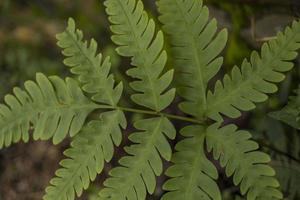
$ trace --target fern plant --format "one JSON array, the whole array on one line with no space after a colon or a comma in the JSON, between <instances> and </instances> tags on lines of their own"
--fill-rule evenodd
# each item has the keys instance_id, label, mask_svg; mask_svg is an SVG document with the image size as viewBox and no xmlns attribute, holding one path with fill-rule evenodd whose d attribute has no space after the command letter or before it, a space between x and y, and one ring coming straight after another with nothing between
<instances>
[{"instance_id":1,"label":"fern plant","mask_svg":"<svg viewBox=\"0 0 300 200\"><path fill-rule=\"evenodd\" d=\"M300 139L299 135L300 134L295 131L289 134L290 138L285 140L286 146L278 149L286 153L281 155L273 153L272 152L272 157L271 166L275 169L277 173L276 175L281 184L281 186L285 192L287 197L289 198L286 199L299 199L300 195L300 170L299 154L300 150Z\"/></svg>"},{"instance_id":2,"label":"fern plant","mask_svg":"<svg viewBox=\"0 0 300 200\"><path fill-rule=\"evenodd\" d=\"M297 129L300 129L300 88L298 88L295 92L296 96L292 96L291 95L290 100L288 103L284 108L279 111L277 111L269 113L270 116L275 119L283 122Z\"/></svg>"},{"instance_id":3,"label":"fern plant","mask_svg":"<svg viewBox=\"0 0 300 200\"><path fill-rule=\"evenodd\" d=\"M164 170L163 161L171 161L171 166L164 172L169 178L163 186L165 193L160 199L167 200L176 200L223 199L217 183L218 170L208 156L208 152L218 161L228 177L232 177L234 184L240 188L240 192L249 200L283 199L274 170L269 164L270 156L259 150L259 145L251 138L251 134L245 130L240 130L234 125L223 125L224 117L239 118L242 111L249 111L255 108L255 104L266 101L269 94L277 92L277 84L284 80L284 74L293 68L293 61L297 56L297 51L300 47L300 22L296 21L277 35L277 39L271 40L263 45L260 53L254 51L249 60L245 59L241 67L234 66L231 72L216 82L212 90L208 85L219 71L223 63L223 59L220 55L226 45L227 33L226 29L218 31L216 19L210 19L208 9L201 0L158 0L159 20L162 24L162 31L157 27L155 22L146 12L141 0L104 0L112 34L112 40L116 46L117 54L131 59L131 66L126 74L133 79L129 85L135 93L130 96L136 107L123 107L119 102L122 97L123 84L115 81L111 69L110 59L99 54L97 43L94 39L86 41L82 32L77 28L73 19L69 19L67 29L62 33L57 35L58 43L65 58L64 62L76 79L68 78L64 81L56 76L47 78L44 74L37 74L36 82L29 81L24 84L25 89L15 88L14 94L5 96L5 103L0 108L1 118L0 147L6 147L21 140L27 142L30 136L35 140L46 140L52 138L54 145L60 142L68 135L72 138L71 147L64 152L66 158L60 162L61 168L57 170L45 193L44 200L70 200L80 196L103 170L105 164L113 158L115 146L120 146L122 139L122 131L128 126L124 112L143 114L142 118L133 123L135 131L128 136L132 144L124 148L127 154L119 160L119 166L112 168L97 197L100 200L145 200L148 194L154 194L156 187L156 178L162 175ZM174 154L169 141L175 139L177 131L172 123L177 120L189 123L178 131L184 138L176 144ZM177 94L182 100L177 107L186 115L174 115L165 111L172 103ZM101 114L90 121L90 113L100 110ZM167 59L172 60L174 67L170 70L166 69ZM166 41L171 48L168 56L165 48Z\"/></svg>"},{"instance_id":4,"label":"fern plant","mask_svg":"<svg viewBox=\"0 0 300 200\"><path fill-rule=\"evenodd\" d=\"M270 146L275 146L277 151L283 152L283 154L278 154L273 150L271 154L273 158L271 164L277 172L277 176L281 184L281 186L285 192L288 199L298 199L300 196L300 163L299 159L300 151L300 139L298 131L299 129L299 96L300 92L299 88L293 91L296 95L290 96L288 99L287 105L283 108L281 110L269 113L269 115L273 121L277 122L280 129L279 134L280 140L274 141L269 139ZM284 129L286 129L286 135Z\"/></svg>"}]
</instances>

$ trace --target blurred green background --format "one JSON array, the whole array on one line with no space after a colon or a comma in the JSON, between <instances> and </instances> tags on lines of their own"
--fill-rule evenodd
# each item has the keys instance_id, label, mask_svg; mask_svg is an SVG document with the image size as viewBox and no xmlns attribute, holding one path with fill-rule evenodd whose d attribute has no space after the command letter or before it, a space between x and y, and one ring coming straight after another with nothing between
<instances>
[{"instance_id":1,"label":"blurred green background","mask_svg":"<svg viewBox=\"0 0 300 200\"><path fill-rule=\"evenodd\" d=\"M63 30L69 17L73 17L76 21L79 28L83 30L87 39L94 38L98 41L101 50L104 54L112 56L113 68L118 80L127 81L123 70L129 66L128 60L119 58L114 51L114 47L110 40L110 34L102 0L0 0L0 94L1 98L12 90L13 86L21 86L24 81L35 77L36 72L42 72L48 75L57 75L64 77L69 75L68 69L62 64L63 58L56 44L55 35ZM234 64L239 65L245 57L249 56L251 51L260 47L263 42L275 36L277 31L281 30L294 19L300 16L300 0L204 0L210 8L211 16L217 18L220 28L228 27L230 35L227 48L223 53L225 57L225 62L219 77L230 70ZM68 140L55 147L49 142L31 142L27 144L21 143L0 151L0 200L30 200L41 199L45 188L58 166L59 161L62 157L62 152L69 144ZM291 162L288 155L292 155L292 159L296 166L294 171L286 167L287 172L279 172L277 176L294 173L300 178L300 138L297 131L268 117L266 113L279 109L287 103L288 97L299 84L300 67L296 67L293 72L288 75L286 80L280 87L280 93L272 96L271 100L264 104L260 104L258 109L251 113L246 113L239 119L232 121L228 119L227 123L233 122L246 129L250 130L262 145L262 149L272 154L274 158L274 167L277 159L287 159ZM231 179L227 179L222 174L219 183L220 187L224 192L224 200L240 199L237 188L233 186ZM92 199L95 192L101 187L101 182L106 175L102 175L81 199ZM151 15L156 16L155 0L143 0ZM290 182L285 184L282 179L282 186L288 199L300 198L292 195ZM155 196L148 199L158 199L161 194L161 184L165 177L158 178L158 188ZM117 152L117 157L123 153L121 148ZM126 87L126 95L130 95L130 89ZM117 159L113 161L113 165L117 164ZM106 172L112 167L108 165ZM175 112L172 107L169 112ZM122 102L127 105L131 102ZM221 168L219 173L224 174ZM133 119L140 116L132 116Z\"/></svg>"}]
</instances>

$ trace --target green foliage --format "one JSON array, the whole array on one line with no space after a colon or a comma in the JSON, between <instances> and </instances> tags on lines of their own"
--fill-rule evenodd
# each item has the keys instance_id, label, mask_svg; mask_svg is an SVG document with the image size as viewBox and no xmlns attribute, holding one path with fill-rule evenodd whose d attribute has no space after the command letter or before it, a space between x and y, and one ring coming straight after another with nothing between
<instances>
[{"instance_id":1,"label":"green foliage","mask_svg":"<svg viewBox=\"0 0 300 200\"><path fill-rule=\"evenodd\" d=\"M112 159L114 150L114 145L119 146L123 137L119 126L126 129L126 119L123 112L119 110L113 110L115 111L105 112L100 115L100 119L89 122L71 144L71 148L66 150L64 154L68 157L59 164L63 167L56 172L57 177L53 178L50 182L52 186L49 186L46 190L47 194L44 197L45 200L58 199L74 199L76 194L81 197L82 190L88 188L90 181L94 180L97 174L101 173L104 165L104 161L108 162ZM69 19L68 26L64 32L57 35L59 46L64 49L62 53L67 57L64 62L67 66L71 67L71 72L77 75L79 80L82 85L83 90L92 95L91 99L97 102L107 105L116 106L121 96L123 88L122 83L115 87L114 76L110 72L111 64L108 57L103 60L101 54L96 55L97 49L97 43L92 39L88 47L87 41L83 41L83 33L75 27L75 23L73 19Z\"/></svg>"},{"instance_id":2,"label":"green foliage","mask_svg":"<svg viewBox=\"0 0 300 200\"><path fill-rule=\"evenodd\" d=\"M160 20L163 24L163 30L169 35L171 46L171 54L174 62L175 74L175 79L178 93L185 101L179 104L179 108L186 113L201 119L205 116L205 111L207 108L207 91L208 83L216 74L220 68L223 62L223 58L217 56L223 49L227 40L227 31L224 30L217 34L217 23L215 19L209 21L209 12L207 7L202 5L202 1L160 0L158 3L158 8L161 14ZM177 199L221 199L221 195L215 181L218 177L217 171L213 164L207 159L204 150L205 128L198 126L190 126L183 128L180 132L185 138L175 146L176 152L173 156L174 165L167 170L166 175L172 178L165 183L164 189L171 192L165 194L162 199L166 200Z\"/></svg>"},{"instance_id":3,"label":"green foliage","mask_svg":"<svg viewBox=\"0 0 300 200\"><path fill-rule=\"evenodd\" d=\"M287 27L284 33L278 33L276 40L271 40L263 45L261 49L261 54L258 54L255 50L251 55L250 61L244 60L241 69L236 66L232 69L231 76L225 75L223 82L217 81L214 92L208 92L207 98L208 104L206 113L210 118L218 121L222 121L222 114L231 118L236 118L240 116L242 111L248 111L256 108L254 103L265 102L268 98L267 94L275 93L278 89L276 83L283 81L285 77L283 73L293 69L293 63L290 61L297 57L297 50L299 49L300 35L299 36L300 26L299 22L294 22L291 28Z\"/></svg>"},{"instance_id":4,"label":"green foliage","mask_svg":"<svg viewBox=\"0 0 300 200\"><path fill-rule=\"evenodd\" d=\"M14 88L14 95L7 95L5 99L6 105L0 106L0 147L7 146L22 139L27 142L32 131L34 140L52 138L55 145L68 135L73 136L70 148L63 152L67 158L60 162L61 167L46 189L45 200L70 200L80 196L103 170L105 162L111 162L114 152L114 146L120 146L122 139L122 129L126 129L127 121L123 111L142 114L133 124L135 130L128 137L132 144L124 148L127 154L118 161L120 165L111 169L97 198L101 200L145 200L148 194L154 194L156 187L156 178L162 175L164 169L163 160L174 163L167 170L165 174L171 178L165 182L163 189L167 192L162 196L162 200L204 200L208 199L221 200L222 196L217 183L218 169L210 159L211 157L218 161L228 177L233 177L233 183L240 188L240 192L249 200L283 199L273 168L267 164L272 160L266 153L258 151L259 145L251 139L251 134L232 125L220 126L224 123L223 117L238 118L242 111L248 111L255 108L255 104L267 100L267 95L277 91L277 84L285 78L283 73L293 68L292 60L296 58L296 52L300 47L300 22L296 21L282 33L279 33L276 40L272 40L263 45L261 53L253 52L249 61L245 60L241 68L233 67L231 74L216 82L214 90L210 91L208 86L219 71L224 59L220 55L227 41L227 30L217 31L216 19L209 20L208 8L202 5L202 0L159 0L158 4L163 30L157 29L154 20L148 17L141 0L106 0L104 4L111 24L112 40L117 46L116 50L119 55L131 59L131 67L126 71L132 80L129 84L133 91L131 98L138 107L125 107L119 105L123 90L122 82L117 84L111 72L111 63L109 58L97 53L98 46L94 38L89 42L85 40L82 31L76 28L74 20L70 19L64 32L57 35L58 45L63 49L64 63L77 78L80 86L73 79L67 78L65 82L57 77L46 78L43 74L37 74L37 84L31 81L25 82L25 90ZM178 108L189 116L174 115L163 111L173 102L176 94L175 89L169 89L175 72L174 80L178 95L183 99ZM180 126L183 139L176 144L174 155L168 140L174 140L177 132L171 120L183 120L187 125ZM169 57L166 52L163 31L165 31L171 47ZM174 69L166 71L167 56L174 62ZM288 187L287 183L299 184L290 177L283 182L283 187ZM281 162L285 169L292 166L289 159ZM292 187L291 196L295 197L297 193ZM88 115L90 121L83 125ZM219 122L213 125L209 119Z\"/></svg>"},{"instance_id":5,"label":"green foliage","mask_svg":"<svg viewBox=\"0 0 300 200\"><path fill-rule=\"evenodd\" d=\"M114 86L114 77L111 73L109 76L111 65L109 57L103 58L102 54L97 55L97 42L93 39L91 40L89 46L87 41L83 41L83 34L81 30L76 30L75 23L73 19L69 19L68 26L66 30L62 33L57 35L58 42L58 46L64 49L62 53L67 57L64 61L65 65L71 68L72 73L79 76L78 78L82 85L83 90L88 93L93 94L92 99L93 100L100 103L109 105L116 106L121 96L123 88L122 83L115 87Z\"/></svg>"},{"instance_id":6,"label":"green foliage","mask_svg":"<svg viewBox=\"0 0 300 200\"><path fill-rule=\"evenodd\" d=\"M280 184L280 188L287 200L296 200L299 198L300 190L299 177L300 173L300 160L299 162L300 154L300 136L297 129L292 129L288 126L284 126L281 122L264 115L261 121L260 127L256 128L257 133L253 132L255 137L260 143L264 143L267 141L268 143L265 148L267 148L270 153L272 160L269 164L276 170L276 177ZM256 120L260 120L258 115L254 118ZM255 122L259 125L259 121Z\"/></svg>"},{"instance_id":7,"label":"green foliage","mask_svg":"<svg viewBox=\"0 0 300 200\"><path fill-rule=\"evenodd\" d=\"M173 72L172 70L162 74L167 60L167 55L163 48L163 36L161 30L155 35L155 24L153 20L149 18L145 11L141 1L131 0L127 1L115 0L105 0L106 11L110 17L111 29L114 34L112 37L113 42L118 46L117 51L121 56L132 57L131 63L134 68L130 68L126 73L133 78L138 79L130 83L131 88L137 93L132 95L131 99L137 104L158 112L166 108L173 101L175 94L175 89L167 90L173 78ZM175 139L176 132L170 121L162 116L157 118L141 119L134 123L134 127L139 131L129 136L129 141L136 143L124 149L130 156L122 157L119 162L122 166L114 168L110 172L111 177L104 182L105 188L99 194L99 199L146 199L147 192L153 195L156 185L156 176L160 176L163 170L161 157L166 160L171 160L172 150L166 138Z\"/></svg>"},{"instance_id":8,"label":"green foliage","mask_svg":"<svg viewBox=\"0 0 300 200\"><path fill-rule=\"evenodd\" d=\"M227 176L233 176L233 181L235 185L239 185L242 195L247 194L247 200L264 199L264 200L273 199L282 199L282 194L275 188L279 187L279 182L274 178L275 172L271 167L267 165L271 160L268 154L257 151L259 147L257 143L250 140L251 134L246 131L236 131L237 127L233 125L228 125L218 130L219 125L211 125L207 130L207 135L206 139L208 152L213 152L214 159L219 160L222 167L224 167Z\"/></svg>"},{"instance_id":9,"label":"green foliage","mask_svg":"<svg viewBox=\"0 0 300 200\"><path fill-rule=\"evenodd\" d=\"M299 199L300 195L300 170L300 166L299 162L292 160L287 157L281 156L283 157L275 159L271 162L271 166L276 170L278 180L280 181L282 190L286 191L287 193L288 199L294 200Z\"/></svg>"},{"instance_id":10,"label":"green foliage","mask_svg":"<svg viewBox=\"0 0 300 200\"><path fill-rule=\"evenodd\" d=\"M202 5L202 1L196 0L183 1L181 0L158 0L158 6L159 10L162 14L159 19L164 24L163 29L170 37L170 42L172 46L171 50L176 74L175 79L177 83L177 93L186 100L179 105L182 111L198 118L203 118L207 109L207 87L208 83L216 74L219 70L223 62L223 58L218 56L225 46L227 39L227 30L223 30L219 33L217 33L217 23L215 19L209 21L209 12L207 7Z\"/></svg>"},{"instance_id":11,"label":"green foliage","mask_svg":"<svg viewBox=\"0 0 300 200\"><path fill-rule=\"evenodd\" d=\"M119 46L116 50L121 56L132 57L131 63L134 68L130 68L127 72L128 75L138 80L131 82L130 86L138 93L131 96L132 100L137 104L158 112L166 108L172 101L175 95L175 90L173 89L165 91L173 79L173 69L163 74L162 75L167 59L167 55L163 48L164 44L163 39L163 35L161 31L155 34L155 24L153 20L149 18L144 9L142 1L131 0L127 1L117 0L105 0L106 11L109 16L109 20L111 23L111 29L114 34L112 37L112 41Z\"/></svg>"},{"instance_id":12,"label":"green foliage","mask_svg":"<svg viewBox=\"0 0 300 200\"><path fill-rule=\"evenodd\" d=\"M273 158L270 164L277 171L276 176L281 184L281 188L287 197L287 199L295 200L299 199L300 195L300 161L299 163L300 155L300 137L298 131L289 132L285 135L283 140L281 140L282 145L278 149L285 153L280 155L273 152L272 155ZM273 146L273 141L272 144Z\"/></svg>"},{"instance_id":13,"label":"green foliage","mask_svg":"<svg viewBox=\"0 0 300 200\"><path fill-rule=\"evenodd\" d=\"M17 87L14 90L14 95L5 95L5 101L6 105L1 103L0 108L1 118L0 125L1 129L0 136L0 147L7 146L20 141L21 139L26 143L29 139L29 131L34 129L33 134L33 138L36 140L41 139L46 140L53 137L53 143L56 144L62 141L68 133L73 136L79 132L83 125L87 116L97 106L84 96L81 90L75 81L69 78L65 81L55 76L48 78L44 75L39 73L36 77L37 83L30 81L25 82L25 91Z\"/></svg>"},{"instance_id":14,"label":"green foliage","mask_svg":"<svg viewBox=\"0 0 300 200\"><path fill-rule=\"evenodd\" d=\"M164 30L169 34L172 47L171 51L175 65L175 72L178 84L178 93L187 101L179 104L182 111L201 119L204 115L216 120L223 121L219 113L220 112L230 117L239 117L230 115L232 111L237 111L234 105L241 109L254 105L251 101L247 100L244 96L240 97L238 93L229 97L233 102L224 105L216 106L212 106L214 99L211 92L207 93L207 84L218 71L222 63L223 59L217 57L224 47L227 38L227 34L224 30L216 34L217 29L215 19L208 22L209 14L207 7L202 5L202 1L194 0L188 0L184 1L180 0L171 1L165 0L160 0L158 3L159 10L162 14L160 20L164 25ZM192 139L194 145L190 144L191 138L186 138L178 144L174 158L175 165L167 170L167 175L174 178L165 183L165 189L171 192L164 195L164 199L222 199L216 183L212 180L217 178L216 173L211 172L207 172L208 167L201 166L201 162L207 163L206 155L202 152L204 147L202 140ZM224 91L229 85L230 90L223 93L217 101L219 103L223 102L226 97L227 93L247 83L240 73L240 71L237 67L233 69L232 84L228 74L224 79ZM263 184L255 186L253 182L243 187L241 191L244 195L251 188L248 194L250 200L257 197L263 198L264 188L270 185L264 186ZM198 130L194 128L189 130L189 134L185 133L184 136L194 136L201 133L205 135L205 130ZM234 184L238 185L244 177L249 179L250 173L241 174ZM252 165L251 160L247 160L244 167L249 168L246 164L251 166L251 172L257 169ZM215 96L220 92L221 82L217 82L215 92ZM264 83L265 88L269 83L263 80L255 80L257 82ZM244 65L244 72L253 68ZM265 184L271 183L274 179L266 179ZM253 194L258 188L263 189L258 194ZM201 181L206 174L204 184L200 185ZM256 154L258 162L261 154ZM256 88L249 88L250 90L257 91ZM234 139L234 129L231 137ZM214 145L219 145L215 140ZM279 192L276 197L281 197ZM231 152L227 152L229 158ZM180 160L176 157L180 155ZM210 166L210 171L214 168ZM199 169L202 169L203 175ZM230 170L234 172L235 168ZM182 132L186 132L185 128ZM262 160L265 162L270 160ZM278 184L273 186L278 187Z\"/></svg>"},{"instance_id":15,"label":"green foliage","mask_svg":"<svg viewBox=\"0 0 300 200\"><path fill-rule=\"evenodd\" d=\"M112 159L114 150L114 145L120 145L122 138L122 134L119 125L125 128L126 126L126 120L124 114L120 111L112 111L101 114L100 119L89 122L74 139L69 149L64 152L64 155L69 157L60 162L62 168L56 171L57 176L50 181L51 185L45 189L47 193L44 197L45 200L49 200L56 199L56 200L71 199L75 199L75 193L79 196L81 196L83 190L88 188L90 181L95 180L97 174L102 172L104 165L104 161L108 162Z\"/></svg>"},{"instance_id":16,"label":"green foliage","mask_svg":"<svg viewBox=\"0 0 300 200\"><path fill-rule=\"evenodd\" d=\"M109 173L111 177L106 180L104 184L107 188L103 189L99 194L99 199L146 199L147 191L150 195L154 193L156 186L156 176L160 176L163 170L162 162L160 156L166 160L171 160L172 151L168 143L166 136L170 139L174 139L176 134L174 127L168 119L164 117L160 117L156 118L151 118L137 121L133 126L141 132L132 133L129 137L130 141L135 143L129 147L125 147L125 151L130 155L120 159L119 163L123 166L112 169Z\"/></svg>"},{"instance_id":17,"label":"green foliage","mask_svg":"<svg viewBox=\"0 0 300 200\"><path fill-rule=\"evenodd\" d=\"M269 115L273 118L277 120L279 120L297 129L300 129L300 88L298 88L295 92L296 96L291 96L289 102L282 110L270 113Z\"/></svg>"},{"instance_id":18,"label":"green foliage","mask_svg":"<svg viewBox=\"0 0 300 200\"><path fill-rule=\"evenodd\" d=\"M164 186L164 190L171 191L165 194L162 198L163 200L200 199L212 199L221 200L221 195L218 186L215 181L218 177L218 173L215 166L208 160L205 154L204 144L205 140L205 128L201 126L187 126L181 130L181 134L187 138L181 141L177 144L175 148L177 152L173 154L172 161L175 164L166 170L166 175L172 178L166 182Z\"/></svg>"}]
</instances>

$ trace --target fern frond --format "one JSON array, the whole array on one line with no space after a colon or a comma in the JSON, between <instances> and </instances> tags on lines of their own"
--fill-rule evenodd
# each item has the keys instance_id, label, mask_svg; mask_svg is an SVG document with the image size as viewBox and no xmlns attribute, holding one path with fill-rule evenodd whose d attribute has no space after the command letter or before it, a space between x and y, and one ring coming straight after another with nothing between
<instances>
[{"instance_id":1,"label":"fern frond","mask_svg":"<svg viewBox=\"0 0 300 200\"><path fill-rule=\"evenodd\" d=\"M247 192L247 200L266 200L281 199L283 198L281 192L276 188L279 187L279 182L274 178L275 172L271 167L266 164L270 162L270 157L265 153L257 151L259 147L257 143L251 140L251 134L246 131L237 131L237 127L234 125L228 125L218 130L218 123L209 127L207 131L206 142L208 151L213 153L214 158L220 161L221 166L226 168L225 172L228 177L233 176L233 183L240 186L241 194L245 195Z\"/></svg>"},{"instance_id":2,"label":"fern frond","mask_svg":"<svg viewBox=\"0 0 300 200\"><path fill-rule=\"evenodd\" d=\"M102 54L97 54L97 42L93 39L89 42L83 40L83 35L82 31L76 28L74 20L70 18L68 22L68 26L64 32L57 35L58 42L58 46L64 49L62 52L67 58L64 60L64 64L70 67L72 73L79 76L79 80L83 85L82 87L84 91L93 95L92 99L97 102L110 105L112 106L116 106L121 96L123 88L122 83L120 83L114 88L115 83L113 74L109 74L111 66L111 63L109 57L103 58Z\"/></svg>"},{"instance_id":3,"label":"fern frond","mask_svg":"<svg viewBox=\"0 0 300 200\"><path fill-rule=\"evenodd\" d=\"M167 90L173 78L173 69L163 74L162 75L167 59L167 53L163 50L164 42L163 35L161 31L155 34L155 22L148 17L141 0L105 0L106 11L109 16L109 20L111 23L111 29L114 34L112 37L113 42L118 45L117 51L120 55L133 58L131 63L134 67L127 71L128 75L138 80L134 81L129 85L138 93L131 96L132 100L137 104L156 111L161 111L170 105L175 95L175 89Z\"/></svg>"},{"instance_id":4,"label":"fern frond","mask_svg":"<svg viewBox=\"0 0 300 200\"><path fill-rule=\"evenodd\" d=\"M262 102L268 99L267 94L273 93L278 90L276 83L283 81L285 77L283 73L293 69L293 64L291 61L297 57L297 51L300 47L300 22L294 22L291 28L289 27L282 33L278 33L277 38L266 43L262 46L260 55L255 50L251 56L250 61L246 60L242 63L241 69L236 66L232 69L231 75L225 75L223 82L217 81L214 92L208 92L207 99L208 104L206 114L210 118L218 121L222 121L222 114L231 118L236 118L240 116L242 111L248 111L255 108L255 103Z\"/></svg>"},{"instance_id":5,"label":"fern frond","mask_svg":"<svg viewBox=\"0 0 300 200\"><path fill-rule=\"evenodd\" d=\"M132 57L131 64L135 67L128 70L127 74L136 80L129 84L136 93L131 96L132 100L137 104L158 112L164 109L171 104L175 96L175 89L167 90L173 78L173 70L163 73L166 63L167 57L166 53L163 49L163 35L161 31L155 34L155 24L153 20L148 17L141 0L130 0L126 1L120 0L106 0L105 5L111 24L111 29L114 34L112 37L113 42L118 45L117 52L121 55L127 57ZM176 132L170 121L166 118L162 116L161 117L139 120L133 125L139 132L131 134L128 139L136 144L124 148L129 155L120 159L121 167L116 167L110 171L111 177L104 182L105 187L99 194L99 199L110 199L145 200L147 192L151 194L154 192L156 183L156 176L161 175L163 168L160 156L166 160L171 160L172 150L165 136L171 139L175 138Z\"/></svg>"},{"instance_id":6,"label":"fern frond","mask_svg":"<svg viewBox=\"0 0 300 200\"><path fill-rule=\"evenodd\" d=\"M290 100L288 103L284 108L279 111L269 113L269 116L275 119L283 122L297 129L300 129L300 86L295 92L296 96L292 96L291 95Z\"/></svg>"},{"instance_id":7,"label":"fern frond","mask_svg":"<svg viewBox=\"0 0 300 200\"><path fill-rule=\"evenodd\" d=\"M300 163L289 159L285 157L281 157L280 159L273 159L271 163L271 166L275 169L276 173L276 176L280 182L282 190L286 192L289 199L294 200L299 199L300 197Z\"/></svg>"},{"instance_id":8,"label":"fern frond","mask_svg":"<svg viewBox=\"0 0 300 200\"><path fill-rule=\"evenodd\" d=\"M219 70L223 62L223 58L218 56L225 46L227 39L227 31L223 30L219 33L217 33L217 23L215 19L209 21L209 12L207 7L202 5L202 0L158 0L158 8L161 14L159 18L163 25L163 30L170 36L172 62L174 62L175 72L175 78L178 94L186 100L178 105L181 109L181 110L200 119L204 117L207 104L206 96L208 83L211 79Z\"/></svg>"},{"instance_id":9,"label":"fern frond","mask_svg":"<svg viewBox=\"0 0 300 200\"><path fill-rule=\"evenodd\" d=\"M283 136L287 138L285 138L280 140L281 143L284 142L284 145L276 145L271 139L271 146L272 146L271 150L275 149L279 151L272 152L272 160L270 164L274 168L276 172L276 176L281 184L281 188L288 200L296 200L300 198L300 136L298 131L294 130L295 131L289 131ZM280 154L277 152L286 152Z\"/></svg>"},{"instance_id":10,"label":"fern frond","mask_svg":"<svg viewBox=\"0 0 300 200\"><path fill-rule=\"evenodd\" d=\"M120 127L125 128L126 126L126 119L122 111L113 111L102 113L99 120L95 120L91 122L86 126L83 129L75 138L71 144L71 147L63 153L69 158L63 160L61 163L62 168L56 172L57 177L54 178L50 181L51 185L45 189L47 193L44 197L45 200L71 200L75 199L75 196L81 196L83 189L87 189L89 185L103 169L104 161L109 162L112 158L114 150L114 144L118 146L120 145L122 139L122 135Z\"/></svg>"},{"instance_id":11,"label":"fern frond","mask_svg":"<svg viewBox=\"0 0 300 200\"><path fill-rule=\"evenodd\" d=\"M166 193L162 198L162 200L191 200L208 199L221 200L221 195L218 186L215 181L218 177L218 173L215 166L207 159L204 150L205 128L201 126L191 125L186 127L181 130L181 134L186 137L186 138L178 143L175 148L176 148L177 152L173 154L172 161L175 164L169 168L166 172L167 176L172 177L164 185L163 189L170 192Z\"/></svg>"},{"instance_id":12,"label":"fern frond","mask_svg":"<svg viewBox=\"0 0 300 200\"><path fill-rule=\"evenodd\" d=\"M84 96L80 88L74 80L68 77L65 81L55 76L48 78L39 72L36 76L37 83L30 81L25 82L25 90L18 88L13 88L14 95L5 95L5 104L0 104L0 148L22 140L26 142L29 140L29 131L34 129L33 134L33 138L36 140L41 139L45 140L53 137L53 143L56 144L63 140L68 133L72 136L76 135L82 127L88 114L98 107Z\"/></svg>"},{"instance_id":13,"label":"fern frond","mask_svg":"<svg viewBox=\"0 0 300 200\"><path fill-rule=\"evenodd\" d=\"M217 34L217 24L215 19L209 21L209 12L207 7L202 5L202 0L158 0L158 8L161 15L159 19L163 24L164 31L169 35L171 44L171 51L175 68L175 78L178 94L186 100L178 105L183 112L194 116L199 119L203 119L207 106L207 99L206 95L208 82L219 70L223 62L223 58L217 56L225 46L227 39L227 31L224 30ZM210 199L221 200L221 195L215 180L218 176L217 171L213 164L207 159L204 150L204 146L205 128L198 126L188 126L181 130L182 135L187 137L176 145L177 152L173 155L173 160L174 165L169 168L165 174L172 178L166 182L164 186L164 190L171 191L164 195L162 199L167 200L179 200L183 199L187 200Z\"/></svg>"},{"instance_id":14,"label":"fern frond","mask_svg":"<svg viewBox=\"0 0 300 200\"><path fill-rule=\"evenodd\" d=\"M128 137L134 144L128 147L125 147L125 151L130 155L121 158L119 162L122 166L114 168L109 173L111 177L104 182L105 187L99 194L99 199L104 200L145 200L147 192L153 195L156 185L156 176L162 175L163 167L160 156L166 160L171 160L172 151L167 139L175 139L176 131L170 121L164 117L159 117L157 118L143 119L135 122L134 126L141 131L132 134Z\"/></svg>"},{"instance_id":15,"label":"fern frond","mask_svg":"<svg viewBox=\"0 0 300 200\"><path fill-rule=\"evenodd\" d=\"M120 127L126 128L126 119L123 112L117 109L109 112L102 113L99 120L95 120L89 123L72 142L70 148L64 152L68 158L61 162L62 168L56 171L56 177L51 180L50 185L46 190L45 200L59 199L64 200L72 200L77 196L81 196L83 190L88 188L89 185L103 169L104 161L109 162L112 158L114 151L114 145L119 146L122 139L122 135ZM63 53L67 58L63 61L67 66L71 67L71 72L79 76L79 80L83 85L83 90L93 95L92 99L97 102L111 106L116 109L121 96L123 88L122 83L115 87L114 75L110 74L111 63L108 57L103 62L101 54L96 55L97 49L97 43L92 39L88 47L87 41L83 41L83 33L75 27L75 23L73 19L69 19L68 26L64 32L57 35L59 46L64 49Z\"/></svg>"}]
</instances>

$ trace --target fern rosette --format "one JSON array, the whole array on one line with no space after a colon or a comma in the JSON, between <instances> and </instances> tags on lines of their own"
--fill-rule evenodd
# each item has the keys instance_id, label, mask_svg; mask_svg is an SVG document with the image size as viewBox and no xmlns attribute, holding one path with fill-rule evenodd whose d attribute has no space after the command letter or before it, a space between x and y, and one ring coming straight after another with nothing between
<instances>
[{"instance_id":1,"label":"fern rosette","mask_svg":"<svg viewBox=\"0 0 300 200\"><path fill-rule=\"evenodd\" d=\"M57 44L65 57L63 62L69 69L74 78L61 79L56 76L47 77L39 72L36 76L36 81L26 81L23 89L16 87L11 95L4 96L4 104L0 104L0 148L9 146L21 140L28 142L31 134L34 140L43 140L52 139L55 145L70 135L71 140L70 147L63 152L65 156L46 190L43 200L72 200L83 195L97 175L103 173L106 164L113 159L115 148L121 145L123 136L122 132L127 126L126 112L139 114L139 119L131 121L134 131L128 137L130 144L124 144L125 155L120 158L118 166L113 166L95 198L101 200L144 200L157 192L157 177L163 176L165 163L169 163L165 173L168 178L162 188L165 192L159 194L162 200L222 200L222 192L218 186L219 172L222 167L226 176L232 179L235 186L247 200L277 200L284 199L277 176L282 184L281 188L290 193L288 197L297 198L299 193L292 184L299 185L298 175L293 177L287 171L298 172L299 149L293 149L295 156L287 157L285 152L277 151L283 155L272 159L254 140L250 132L238 129L236 125L223 122L227 118L234 119L240 117L242 112L253 110L257 104L266 101L269 95L279 90L277 84L283 81L286 73L292 69L294 60L300 47L300 22L295 21L275 38L262 45L261 52L253 51L249 60L245 59L240 67L234 66L229 74L225 74L221 80L213 81L223 65L223 58L221 54L226 46L228 34L226 29L219 30L216 19L210 18L208 9L201 0L157 0L161 30L145 10L143 2L139 0L105 0L104 3L108 17L112 34L111 38L116 47L118 55L130 60L130 66L126 73L129 77L129 85L132 90L131 101L128 107L121 105L123 89L123 82L117 83L111 71L111 59L98 52L98 45L95 39L86 42L83 32L77 28L74 20L70 18L66 29L57 36ZM281 111L270 115L298 129L299 106L298 97L292 97L289 104ZM170 105L177 101L180 115L167 112ZM169 141L176 138L178 131L181 135L173 151ZM172 125L175 120L185 122L183 124ZM167 68L168 58L173 65L171 69ZM283 173L290 175L284 178Z\"/></svg>"}]
</instances>

